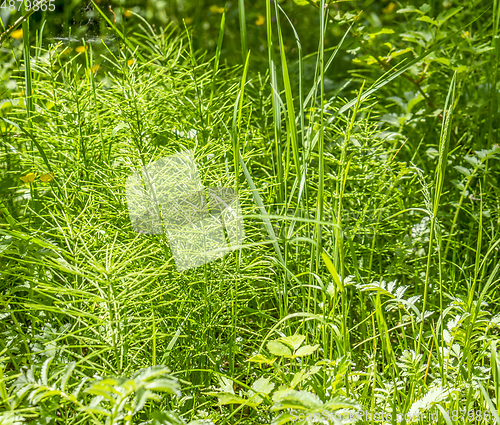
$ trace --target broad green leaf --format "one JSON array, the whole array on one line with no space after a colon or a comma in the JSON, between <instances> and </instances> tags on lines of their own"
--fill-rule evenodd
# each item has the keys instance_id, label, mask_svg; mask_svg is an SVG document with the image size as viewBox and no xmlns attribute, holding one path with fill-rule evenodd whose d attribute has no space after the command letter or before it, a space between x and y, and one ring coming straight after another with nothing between
<instances>
[{"instance_id":1,"label":"broad green leaf","mask_svg":"<svg viewBox=\"0 0 500 425\"><path fill-rule=\"evenodd\" d=\"M419 9L421 13L425 14L431 11L432 10L431 6L428 5L430 4L424 3Z\"/></svg>"},{"instance_id":2,"label":"broad green leaf","mask_svg":"<svg viewBox=\"0 0 500 425\"><path fill-rule=\"evenodd\" d=\"M275 359L269 359L261 354L257 354L246 360L250 362L251 362L267 364L271 365L274 363Z\"/></svg>"},{"instance_id":3,"label":"broad green leaf","mask_svg":"<svg viewBox=\"0 0 500 425\"><path fill-rule=\"evenodd\" d=\"M368 36L372 39L379 35L388 34L393 34L394 32L394 30L386 28L383 28L383 29L375 33L368 34L370 35Z\"/></svg>"},{"instance_id":4,"label":"broad green leaf","mask_svg":"<svg viewBox=\"0 0 500 425\"><path fill-rule=\"evenodd\" d=\"M225 392L229 393L234 394L233 381L223 376L220 376L219 379L219 383L221 392Z\"/></svg>"},{"instance_id":5,"label":"broad green leaf","mask_svg":"<svg viewBox=\"0 0 500 425\"><path fill-rule=\"evenodd\" d=\"M429 23L433 25L438 26L440 25L439 22L425 15L418 18L417 19L417 20Z\"/></svg>"},{"instance_id":6,"label":"broad green leaf","mask_svg":"<svg viewBox=\"0 0 500 425\"><path fill-rule=\"evenodd\" d=\"M295 388L296 385L302 381L305 374L305 370L303 369L296 373L295 374L290 384L291 389Z\"/></svg>"},{"instance_id":7,"label":"broad green leaf","mask_svg":"<svg viewBox=\"0 0 500 425\"><path fill-rule=\"evenodd\" d=\"M296 373L293 378L291 383L290 386L293 390L298 384L321 370L321 366L314 366L307 371L303 369Z\"/></svg>"},{"instance_id":8,"label":"broad green leaf","mask_svg":"<svg viewBox=\"0 0 500 425\"><path fill-rule=\"evenodd\" d=\"M433 61L444 64L445 65L450 66L451 63L449 59L447 58L434 58Z\"/></svg>"},{"instance_id":9,"label":"broad green leaf","mask_svg":"<svg viewBox=\"0 0 500 425\"><path fill-rule=\"evenodd\" d=\"M344 291L343 290L343 286L340 280L340 278L337 272L333 263L330 258L326 252L322 252L322 257L327 267L327 268L332 275L333 278L340 292Z\"/></svg>"},{"instance_id":10,"label":"broad green leaf","mask_svg":"<svg viewBox=\"0 0 500 425\"><path fill-rule=\"evenodd\" d=\"M297 420L297 416L289 413L282 413L282 414L272 420L271 425L281 425L285 424L289 422L296 422Z\"/></svg>"},{"instance_id":11,"label":"broad green leaf","mask_svg":"<svg viewBox=\"0 0 500 425\"><path fill-rule=\"evenodd\" d=\"M294 350L294 351L297 350L304 341L305 340L305 336L301 335L291 335L293 336L279 338L278 341L283 343L285 344Z\"/></svg>"},{"instance_id":12,"label":"broad green leaf","mask_svg":"<svg viewBox=\"0 0 500 425\"><path fill-rule=\"evenodd\" d=\"M290 357L292 354L291 350L285 345L276 340L275 340L267 342L267 347L270 353L277 356L281 356Z\"/></svg>"},{"instance_id":13,"label":"broad green leaf","mask_svg":"<svg viewBox=\"0 0 500 425\"><path fill-rule=\"evenodd\" d=\"M217 393L216 396L219 400L218 405L237 404L243 404L251 407L255 407L259 404L250 401L234 394L228 393Z\"/></svg>"},{"instance_id":14,"label":"broad green leaf","mask_svg":"<svg viewBox=\"0 0 500 425\"><path fill-rule=\"evenodd\" d=\"M413 6L407 6L407 7L399 9L398 9L396 13L407 13L416 12L421 13L420 11Z\"/></svg>"},{"instance_id":15,"label":"broad green leaf","mask_svg":"<svg viewBox=\"0 0 500 425\"><path fill-rule=\"evenodd\" d=\"M312 346L311 345L307 345L300 348L295 352L295 356L297 357L301 357L313 354L319 347L319 344Z\"/></svg>"},{"instance_id":16,"label":"broad green leaf","mask_svg":"<svg viewBox=\"0 0 500 425\"><path fill-rule=\"evenodd\" d=\"M274 389L275 385L275 384L270 382L270 378L267 378L261 377L253 383L252 387L251 387L253 391L258 392L256 393L268 394Z\"/></svg>"},{"instance_id":17,"label":"broad green leaf","mask_svg":"<svg viewBox=\"0 0 500 425\"><path fill-rule=\"evenodd\" d=\"M154 424L157 425L184 425L187 423L175 412L170 411L158 412L158 411L153 413L152 417L155 421Z\"/></svg>"}]
</instances>

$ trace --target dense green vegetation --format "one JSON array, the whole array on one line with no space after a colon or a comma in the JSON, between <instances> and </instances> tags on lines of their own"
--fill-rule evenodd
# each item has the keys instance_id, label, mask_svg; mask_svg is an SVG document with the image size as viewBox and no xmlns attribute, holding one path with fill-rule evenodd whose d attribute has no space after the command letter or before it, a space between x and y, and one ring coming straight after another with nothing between
<instances>
[{"instance_id":1,"label":"dense green vegetation","mask_svg":"<svg viewBox=\"0 0 500 425\"><path fill-rule=\"evenodd\" d=\"M417 2L300 0L220 3L178 1L134 3L74 2L49 13L12 12L0 35L0 316L0 424L247 424L428 423L453 424L499 422L500 362L497 349L500 321L498 283L500 279L500 166L499 127L500 1L469 0ZM125 190L126 178L146 164L187 149L193 150L204 187L230 187L238 192L246 234L243 247L198 268L178 272L167 236L133 231Z\"/></svg>"}]
</instances>

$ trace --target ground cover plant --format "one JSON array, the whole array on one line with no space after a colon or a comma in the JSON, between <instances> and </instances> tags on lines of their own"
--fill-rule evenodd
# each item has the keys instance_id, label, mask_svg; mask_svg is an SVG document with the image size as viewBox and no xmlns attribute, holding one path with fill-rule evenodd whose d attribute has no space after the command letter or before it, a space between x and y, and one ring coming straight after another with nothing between
<instances>
[{"instance_id":1,"label":"ground cover plant","mask_svg":"<svg viewBox=\"0 0 500 425\"><path fill-rule=\"evenodd\" d=\"M76 38L50 36L50 16L30 14L0 34L2 69L0 115L0 282L1 286L0 363L0 424L245 424L430 423L451 424L500 422L497 410L500 385L498 350L499 212L500 186L498 133L500 2L328 2L324 0L246 3L240 0L233 5L169 2L164 14L180 11L178 25L153 22L156 5L88 4L100 32L90 37L75 27ZM233 188L239 197L245 229L245 242L219 260L178 272L167 235L135 232L130 219L125 186L128 177L148 164L188 149L193 152L204 187Z\"/></svg>"}]
</instances>

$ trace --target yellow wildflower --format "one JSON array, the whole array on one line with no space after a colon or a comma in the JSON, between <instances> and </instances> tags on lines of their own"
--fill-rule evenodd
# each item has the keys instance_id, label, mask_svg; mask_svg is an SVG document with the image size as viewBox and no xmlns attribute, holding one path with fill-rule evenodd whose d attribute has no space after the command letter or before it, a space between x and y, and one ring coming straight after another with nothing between
<instances>
[{"instance_id":1,"label":"yellow wildflower","mask_svg":"<svg viewBox=\"0 0 500 425\"><path fill-rule=\"evenodd\" d=\"M259 14L256 21L255 22L256 25L260 26L265 24L265 20L266 21L264 16L260 14Z\"/></svg>"},{"instance_id":2,"label":"yellow wildflower","mask_svg":"<svg viewBox=\"0 0 500 425\"><path fill-rule=\"evenodd\" d=\"M40 180L43 182L47 182L51 181L54 177L55 176L51 173L45 173L47 174L43 174L40 176Z\"/></svg>"},{"instance_id":3,"label":"yellow wildflower","mask_svg":"<svg viewBox=\"0 0 500 425\"><path fill-rule=\"evenodd\" d=\"M124 16L128 18L132 16L132 13L130 9L128 9L124 12Z\"/></svg>"},{"instance_id":4,"label":"yellow wildflower","mask_svg":"<svg viewBox=\"0 0 500 425\"><path fill-rule=\"evenodd\" d=\"M216 13L221 14L225 11L224 7L220 7L216 5L211 5L209 9L211 13L216 14Z\"/></svg>"},{"instance_id":5,"label":"yellow wildflower","mask_svg":"<svg viewBox=\"0 0 500 425\"><path fill-rule=\"evenodd\" d=\"M395 2L391 2L390 4L383 9L382 10L383 13L386 14L392 14L395 10L397 8L397 4Z\"/></svg>"},{"instance_id":6,"label":"yellow wildflower","mask_svg":"<svg viewBox=\"0 0 500 425\"><path fill-rule=\"evenodd\" d=\"M81 53L85 51L86 49L86 47L84 46L79 46L74 50L78 53Z\"/></svg>"},{"instance_id":7,"label":"yellow wildflower","mask_svg":"<svg viewBox=\"0 0 500 425\"><path fill-rule=\"evenodd\" d=\"M131 59L126 63L130 66L131 66L136 62L135 58L131 58L133 59Z\"/></svg>"},{"instance_id":8,"label":"yellow wildflower","mask_svg":"<svg viewBox=\"0 0 500 425\"><path fill-rule=\"evenodd\" d=\"M19 30L16 30L11 33L11 37L15 39L21 39L23 36L23 30L21 29L17 29Z\"/></svg>"},{"instance_id":9,"label":"yellow wildflower","mask_svg":"<svg viewBox=\"0 0 500 425\"><path fill-rule=\"evenodd\" d=\"M27 184L29 183L33 183L37 175L35 174L37 173L28 173L27 175L23 176L20 177L20 178L23 182Z\"/></svg>"}]
</instances>

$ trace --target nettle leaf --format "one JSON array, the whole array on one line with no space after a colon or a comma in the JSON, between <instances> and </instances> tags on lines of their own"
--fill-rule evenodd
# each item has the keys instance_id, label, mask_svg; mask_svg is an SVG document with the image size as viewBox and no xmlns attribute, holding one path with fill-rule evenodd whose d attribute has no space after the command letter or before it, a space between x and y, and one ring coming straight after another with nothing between
<instances>
[{"instance_id":1,"label":"nettle leaf","mask_svg":"<svg viewBox=\"0 0 500 425\"><path fill-rule=\"evenodd\" d=\"M144 387L150 390L170 393L173 394L180 395L179 385L176 380L172 379L168 379L162 378L164 379L158 379L152 382L145 384Z\"/></svg>"},{"instance_id":2,"label":"nettle leaf","mask_svg":"<svg viewBox=\"0 0 500 425\"><path fill-rule=\"evenodd\" d=\"M297 357L301 357L313 354L319 347L319 344L312 346L311 345L307 345L300 348L295 352L294 356Z\"/></svg>"},{"instance_id":3,"label":"nettle leaf","mask_svg":"<svg viewBox=\"0 0 500 425\"><path fill-rule=\"evenodd\" d=\"M115 398L107 391L103 389L95 387L96 386L91 386L91 387L85 390L85 392L94 395L102 397L102 398L107 400L114 404L115 400Z\"/></svg>"},{"instance_id":4,"label":"nettle leaf","mask_svg":"<svg viewBox=\"0 0 500 425\"><path fill-rule=\"evenodd\" d=\"M481 165L481 161L477 158L474 156L465 155L464 160L468 162L470 164L475 167L480 167Z\"/></svg>"},{"instance_id":5,"label":"nettle leaf","mask_svg":"<svg viewBox=\"0 0 500 425\"><path fill-rule=\"evenodd\" d=\"M261 354L257 354L246 360L250 362L261 363L271 365L274 363L275 359L269 359Z\"/></svg>"},{"instance_id":6,"label":"nettle leaf","mask_svg":"<svg viewBox=\"0 0 500 425\"><path fill-rule=\"evenodd\" d=\"M61 379L61 388L63 392L66 390L66 385L69 378L75 367L76 363L74 361L70 363L65 367L63 375Z\"/></svg>"},{"instance_id":7,"label":"nettle leaf","mask_svg":"<svg viewBox=\"0 0 500 425\"><path fill-rule=\"evenodd\" d=\"M166 366L154 366L140 370L133 375L133 377L137 382L142 381L148 381L157 377L167 375L170 371Z\"/></svg>"},{"instance_id":8,"label":"nettle leaf","mask_svg":"<svg viewBox=\"0 0 500 425\"><path fill-rule=\"evenodd\" d=\"M334 411L341 409L359 409L359 405L353 401L343 397L335 397L326 402L323 407L326 411L327 410L331 412Z\"/></svg>"},{"instance_id":9,"label":"nettle leaf","mask_svg":"<svg viewBox=\"0 0 500 425\"><path fill-rule=\"evenodd\" d=\"M41 373L41 381L43 385L47 386L48 384L48 370L54 358L52 357L50 357L45 360L42 366Z\"/></svg>"},{"instance_id":10,"label":"nettle leaf","mask_svg":"<svg viewBox=\"0 0 500 425\"><path fill-rule=\"evenodd\" d=\"M140 388L136 393L134 413L136 413L142 409L146 403L148 399L152 397L153 394L148 390L144 388Z\"/></svg>"},{"instance_id":11,"label":"nettle leaf","mask_svg":"<svg viewBox=\"0 0 500 425\"><path fill-rule=\"evenodd\" d=\"M286 357L291 357L292 355L291 349L287 347L287 346L276 340L275 340L267 342L267 347L270 353L277 356Z\"/></svg>"},{"instance_id":12,"label":"nettle leaf","mask_svg":"<svg viewBox=\"0 0 500 425\"><path fill-rule=\"evenodd\" d=\"M468 177L470 177L472 173L471 172L470 170L462 166L454 166L455 169L461 173Z\"/></svg>"},{"instance_id":13,"label":"nettle leaf","mask_svg":"<svg viewBox=\"0 0 500 425\"><path fill-rule=\"evenodd\" d=\"M298 391L290 389L286 389L275 393L272 400L276 402L271 409L272 411L288 409L296 409L310 411L316 411L322 408L323 404L317 395L307 391Z\"/></svg>"},{"instance_id":14,"label":"nettle leaf","mask_svg":"<svg viewBox=\"0 0 500 425\"><path fill-rule=\"evenodd\" d=\"M294 350L294 351L297 350L304 341L305 340L305 336L301 335L292 335L294 336L278 338L280 339L277 340L285 344Z\"/></svg>"}]
</instances>

